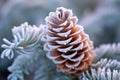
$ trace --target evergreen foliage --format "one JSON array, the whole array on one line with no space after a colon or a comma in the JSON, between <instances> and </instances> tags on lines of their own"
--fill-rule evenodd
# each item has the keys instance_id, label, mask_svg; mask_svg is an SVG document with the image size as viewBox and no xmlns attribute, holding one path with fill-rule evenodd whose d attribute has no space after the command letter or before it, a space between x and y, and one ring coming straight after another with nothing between
<instances>
[{"instance_id":1,"label":"evergreen foliage","mask_svg":"<svg viewBox=\"0 0 120 80\"><path fill-rule=\"evenodd\" d=\"M120 67L120 43L116 44L104 44L99 47L94 49L95 53L93 62L89 69L85 72L83 73L79 76L75 76L62 73L58 72L56 69L56 65L50 60L46 57L46 53L48 53L43 50L43 46L44 42L41 42L41 35L43 35L42 30L43 32L44 25L42 25L39 27L28 25L28 23L25 23L21 25L13 28L12 30L13 40L11 41L8 40L4 38L4 40L3 38L4 43L1 47L5 48L1 55L1 58L8 57L8 59L12 59L16 53L17 54L19 55L15 58L13 64L7 69L12 73L8 76L8 80L25 80L25 74L29 76L32 72L34 74L33 79L36 80L120 80L120 71L119 73Z\"/></svg>"}]
</instances>

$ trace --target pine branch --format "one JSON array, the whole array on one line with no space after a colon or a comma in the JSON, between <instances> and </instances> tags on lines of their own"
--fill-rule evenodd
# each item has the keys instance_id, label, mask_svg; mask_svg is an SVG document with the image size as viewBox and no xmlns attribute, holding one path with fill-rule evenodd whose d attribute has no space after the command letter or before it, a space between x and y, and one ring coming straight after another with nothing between
<instances>
[{"instance_id":1,"label":"pine branch","mask_svg":"<svg viewBox=\"0 0 120 80\"><path fill-rule=\"evenodd\" d=\"M91 68L90 70L83 74L80 78L80 80L120 80L120 71L107 69L103 68L93 69Z\"/></svg>"},{"instance_id":2,"label":"pine branch","mask_svg":"<svg viewBox=\"0 0 120 80\"><path fill-rule=\"evenodd\" d=\"M9 75L8 80L14 80L16 77L16 80L24 80L24 74L30 75L28 74L35 72L34 80L55 80L53 79L60 80L72 80L73 78L74 77L70 76L60 73L56 71L55 64L52 63L52 61L48 60L46 57L45 53L41 51L40 53L35 52L34 54L23 54L18 56L15 60L11 67L9 67L9 71L13 73Z\"/></svg>"},{"instance_id":3,"label":"pine branch","mask_svg":"<svg viewBox=\"0 0 120 80\"><path fill-rule=\"evenodd\" d=\"M105 45L105 44L100 46L100 47L95 49L95 53L96 52L93 64L92 64L90 69L81 75L83 76L80 76L80 80L119 80L120 78L120 71L119 73L120 67L120 63L119 59L120 55L120 49L119 51L120 47L120 43L116 44L109 45L111 44Z\"/></svg>"},{"instance_id":4,"label":"pine branch","mask_svg":"<svg viewBox=\"0 0 120 80\"><path fill-rule=\"evenodd\" d=\"M100 46L100 47L95 49L94 62L96 62L102 58L115 59L120 60L119 56L120 58L120 43L116 44L115 43L113 44L106 44L108 45L104 44Z\"/></svg>"},{"instance_id":5,"label":"pine branch","mask_svg":"<svg viewBox=\"0 0 120 80\"><path fill-rule=\"evenodd\" d=\"M24 80L24 73L30 74L29 73L28 69L25 68L26 64L30 61L28 61L30 57L29 55L21 55L17 57L12 65L13 66L11 66L7 69L11 72L13 72L8 76L8 80Z\"/></svg>"},{"instance_id":6,"label":"pine branch","mask_svg":"<svg viewBox=\"0 0 120 80\"><path fill-rule=\"evenodd\" d=\"M39 66L40 68L40 66L43 61L44 59L45 61L43 53L44 55L44 53L42 50L41 52L33 51L36 53L32 54L27 55L29 54L24 54L20 55L17 57L12 65L13 66L11 66L7 69L11 72L13 72L9 75L8 80L14 80L16 77L16 80L24 80L24 74L30 75L29 74L31 73L29 72L34 72Z\"/></svg>"},{"instance_id":7,"label":"pine branch","mask_svg":"<svg viewBox=\"0 0 120 80\"><path fill-rule=\"evenodd\" d=\"M11 42L8 40L4 38L4 40L3 38L4 44L0 46L6 49L2 52L1 57L1 58L8 57L9 59L13 58L15 53L21 54L25 54L28 53L26 54L32 53L33 50L40 46L39 42L40 43L41 30L42 31L41 27L39 27L28 25L28 23L24 23L17 27L15 27L12 29L12 33L14 38L12 42Z\"/></svg>"},{"instance_id":8,"label":"pine branch","mask_svg":"<svg viewBox=\"0 0 120 80\"><path fill-rule=\"evenodd\" d=\"M40 53L45 53L42 50L42 46L44 45L40 42L40 38L42 34L41 32L42 30L41 28L43 27L39 27L28 25L28 23L23 23L25 24L21 24L21 26L15 27L12 29L13 36L14 38L12 42L8 41L10 40L4 39L2 40L6 43L1 46L6 49L2 52L1 57L4 58L5 56L9 58L9 59L13 58L15 53L21 54L21 55L17 57L12 65L12 66L9 67L9 71L12 72L10 76L9 74L8 80L24 80L24 74L28 74L35 69L36 69L36 65L39 65L40 62L39 62L35 60L39 60L40 59L35 59L39 57ZM35 66L34 64L33 66L34 62L34 61L37 62Z\"/></svg>"},{"instance_id":9,"label":"pine branch","mask_svg":"<svg viewBox=\"0 0 120 80\"><path fill-rule=\"evenodd\" d=\"M66 75L62 73L57 72L55 64L50 60L46 59L46 61L45 59L41 65L40 64L39 70L38 68L35 72L35 75L34 80L72 80L73 77L68 75Z\"/></svg>"},{"instance_id":10,"label":"pine branch","mask_svg":"<svg viewBox=\"0 0 120 80\"><path fill-rule=\"evenodd\" d=\"M92 64L92 68L96 69L99 68L108 68L112 70L114 69L119 70L120 70L120 61L109 59L109 61L106 57L105 59L102 59L96 63L94 63Z\"/></svg>"}]
</instances>

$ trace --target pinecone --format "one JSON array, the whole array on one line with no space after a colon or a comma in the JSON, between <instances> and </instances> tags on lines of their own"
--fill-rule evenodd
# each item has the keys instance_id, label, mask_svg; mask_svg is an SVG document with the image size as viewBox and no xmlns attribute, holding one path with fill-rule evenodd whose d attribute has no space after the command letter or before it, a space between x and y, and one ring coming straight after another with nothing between
<instances>
[{"instance_id":1,"label":"pinecone","mask_svg":"<svg viewBox=\"0 0 120 80\"><path fill-rule=\"evenodd\" d=\"M57 64L57 70L61 72L63 72L69 74L78 75L80 74L87 69L88 69L92 62L93 56L93 45L91 40L90 42L89 36L83 31L83 27L79 25L76 25L77 21L78 21L77 17L73 16L72 11L73 10L62 8L64 7L59 7L61 8L57 8L56 12L51 12L48 14L50 15L45 18L46 22L46 25L44 31L44 35L42 36L42 40L46 42L44 46L44 49L48 51L47 56L50 59L56 64Z\"/></svg>"}]
</instances>

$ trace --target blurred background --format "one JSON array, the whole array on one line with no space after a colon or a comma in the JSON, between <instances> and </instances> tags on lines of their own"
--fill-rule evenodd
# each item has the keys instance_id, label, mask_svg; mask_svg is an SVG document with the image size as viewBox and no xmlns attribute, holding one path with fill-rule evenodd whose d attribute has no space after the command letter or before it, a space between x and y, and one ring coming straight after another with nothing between
<instances>
[{"instance_id":1,"label":"blurred background","mask_svg":"<svg viewBox=\"0 0 120 80\"><path fill-rule=\"evenodd\" d=\"M0 45L3 43L2 39L5 38L9 39L7 40L12 40L11 28L15 26L19 26L22 23L27 22L32 25L36 25L38 26L41 24L45 24L44 19L48 14L49 12L54 11L55 11L57 7L63 7L68 8L73 10L74 15L76 15L77 16L79 20L78 24L82 25L87 33L90 35L91 40L95 41L94 42L94 46L96 47L100 45L100 44L111 43L116 43L120 41L120 0L0 0ZM0 59L0 80L7 80L7 75L10 73L7 71L7 67L10 66L13 61L14 60L8 60L7 58L5 59ZM0 46L0 53L1 53L3 49Z\"/></svg>"}]
</instances>

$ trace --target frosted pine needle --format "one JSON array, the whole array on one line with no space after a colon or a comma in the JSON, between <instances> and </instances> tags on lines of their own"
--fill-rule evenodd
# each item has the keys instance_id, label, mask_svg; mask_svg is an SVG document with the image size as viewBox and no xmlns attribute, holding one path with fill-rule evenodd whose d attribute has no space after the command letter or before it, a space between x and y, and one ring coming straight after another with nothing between
<instances>
[{"instance_id":1,"label":"frosted pine needle","mask_svg":"<svg viewBox=\"0 0 120 80\"><path fill-rule=\"evenodd\" d=\"M41 27L39 27L28 25L27 21L26 23L21 24L20 26L15 27L12 29L12 33L14 38L12 42L11 42L8 40L4 38L4 40L3 38L4 44L0 46L3 48L4 48L6 49L2 52L1 57L2 58L6 57L5 56L9 58L10 59L14 57L14 53L24 54L27 53L31 53L33 49L37 48L39 45L39 43L42 29L41 31Z\"/></svg>"}]
</instances>

